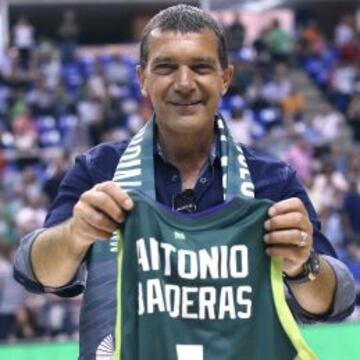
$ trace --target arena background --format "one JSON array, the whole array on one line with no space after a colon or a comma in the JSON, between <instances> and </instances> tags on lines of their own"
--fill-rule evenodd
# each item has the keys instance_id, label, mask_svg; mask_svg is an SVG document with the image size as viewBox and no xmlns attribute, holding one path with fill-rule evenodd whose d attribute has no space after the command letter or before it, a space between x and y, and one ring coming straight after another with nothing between
<instances>
[{"instance_id":1,"label":"arena background","mask_svg":"<svg viewBox=\"0 0 360 360\"><path fill-rule=\"evenodd\" d=\"M22 235L40 226L62 176L77 154L100 141L128 137L139 128L152 109L140 99L133 70L137 60L137 42L144 24L158 10L179 1L121 1L1 0L0 5L0 274L0 315L14 314L13 332L0 346L0 360L75 359L77 354L77 322L81 299L61 300L51 296L26 295L12 283L8 275L14 249ZM305 184L322 219L324 231L341 257L353 271L359 290L360 272L360 231L356 223L359 216L360 164L359 146L360 142L360 5L358 1L205 0L201 1L183 1L209 10L228 30L232 59L238 69L235 83L221 107L234 133L239 140L264 149L291 163ZM304 335L322 360L355 360L360 358L358 342L360 338L359 307L343 324L315 325L303 326ZM269 28L274 18L280 20L281 27L288 36L289 48L281 55L264 43L264 28ZM16 27L24 14L33 29L33 39L25 56L15 38ZM77 30L67 37L59 30L64 13L70 10L74 12ZM2 303L10 291L13 305ZM271 78L263 79L271 67L276 81ZM282 97L274 97L274 88L285 92ZM256 77L263 80L260 91L256 86ZM243 27L232 27L239 19Z\"/></svg>"}]
</instances>

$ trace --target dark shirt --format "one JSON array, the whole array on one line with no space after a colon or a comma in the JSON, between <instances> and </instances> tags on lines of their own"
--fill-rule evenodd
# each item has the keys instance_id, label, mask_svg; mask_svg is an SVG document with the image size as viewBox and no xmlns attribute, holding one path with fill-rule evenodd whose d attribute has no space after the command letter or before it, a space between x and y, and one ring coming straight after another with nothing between
<instances>
[{"instance_id":1,"label":"dark shirt","mask_svg":"<svg viewBox=\"0 0 360 360\"><path fill-rule=\"evenodd\" d=\"M305 205L314 229L314 247L317 252L328 255L327 260L331 263L338 279L338 288L333 311L325 316L317 317L305 313L292 298L289 303L293 302L292 308L304 320L335 320L342 319L352 311L354 305L353 296L354 291L351 276L346 268L336 259L336 255L330 243L320 231L320 222L314 209L303 187L298 180L294 171L285 163L257 150L242 146L255 188L255 197L269 199L275 202L292 197L299 197ZM88 190L98 183L108 180L112 180L119 158L126 147L127 142L112 142L99 145L80 155L76 159L75 163L65 176L60 186L58 194L46 218L44 227L51 227L64 221L71 217L73 208L82 193ZM79 294L85 288L85 269L83 264L73 280L69 284L57 289L45 289L34 278L29 261L31 246L35 233L23 238L15 264L15 278L29 290L35 292L51 292L65 297ZM203 211L223 202L223 196L221 168L219 157L215 154L204 169L195 186L194 191L197 204L197 211ZM165 158L156 150L154 155L155 171L156 195L157 201L169 207L172 206L173 196L181 191L181 176L178 170L164 159ZM86 267L88 256L84 261Z\"/></svg>"},{"instance_id":2,"label":"dark shirt","mask_svg":"<svg viewBox=\"0 0 360 360\"><path fill-rule=\"evenodd\" d=\"M45 227L51 227L69 218L72 214L72 209L82 193L98 183L108 180L112 180L119 159L127 144L126 142L113 142L96 146L84 154L78 156L74 165L64 178L59 190L59 194L52 205L45 221ZM320 233L320 222L314 209L303 187L298 180L294 171L287 164L259 151L243 146L244 151L255 188L255 198L266 198L276 202L280 200L292 197L298 197L304 202L314 228L314 247L318 252L337 257L329 241ZM197 203L197 211L202 211L219 204L223 202L223 197L221 169L219 157L215 157L208 165L198 180L194 190ZM157 201L171 208L173 196L181 191L181 176L178 170L156 152L155 157L155 172L156 194Z\"/></svg>"}]
</instances>

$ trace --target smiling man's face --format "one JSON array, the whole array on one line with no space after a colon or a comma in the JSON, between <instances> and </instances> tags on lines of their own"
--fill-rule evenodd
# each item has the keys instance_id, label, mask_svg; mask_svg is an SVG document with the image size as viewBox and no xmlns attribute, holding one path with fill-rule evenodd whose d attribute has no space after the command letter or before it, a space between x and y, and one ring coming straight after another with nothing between
<instances>
[{"instance_id":1,"label":"smiling man's face","mask_svg":"<svg viewBox=\"0 0 360 360\"><path fill-rule=\"evenodd\" d=\"M193 134L212 126L220 97L224 95L230 83L233 71L232 67L222 69L218 55L218 39L212 31L207 29L197 33L188 33L184 34L170 31L163 32L159 29L155 29L150 34L148 41L149 52L147 65L145 69L138 67L137 69L143 95L150 97L157 117L157 123L160 129L179 134Z\"/></svg>"}]
</instances>

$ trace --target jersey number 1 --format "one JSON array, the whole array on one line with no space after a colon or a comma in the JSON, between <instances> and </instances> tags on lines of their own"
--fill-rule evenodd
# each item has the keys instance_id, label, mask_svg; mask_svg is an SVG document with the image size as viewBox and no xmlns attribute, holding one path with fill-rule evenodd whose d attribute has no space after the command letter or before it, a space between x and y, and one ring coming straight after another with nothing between
<instances>
[{"instance_id":1,"label":"jersey number 1","mask_svg":"<svg viewBox=\"0 0 360 360\"><path fill-rule=\"evenodd\" d=\"M178 360L190 360L188 359L195 360L204 360L203 346L201 345L176 345L177 359Z\"/></svg>"}]
</instances>

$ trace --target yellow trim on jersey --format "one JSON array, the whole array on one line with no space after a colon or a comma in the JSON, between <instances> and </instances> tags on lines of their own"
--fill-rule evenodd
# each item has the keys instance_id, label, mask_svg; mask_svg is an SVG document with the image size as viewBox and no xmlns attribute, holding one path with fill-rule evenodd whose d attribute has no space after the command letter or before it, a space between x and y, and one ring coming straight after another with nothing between
<instances>
[{"instance_id":1,"label":"yellow trim on jersey","mask_svg":"<svg viewBox=\"0 0 360 360\"><path fill-rule=\"evenodd\" d=\"M315 353L310 349L305 340L286 302L282 272L282 258L278 257L271 258L271 282L274 301L277 314L283 328L297 352L297 356L293 360L317 360L319 359Z\"/></svg>"},{"instance_id":2,"label":"yellow trim on jersey","mask_svg":"<svg viewBox=\"0 0 360 360\"><path fill-rule=\"evenodd\" d=\"M122 313L122 274L123 252L123 241L122 234L120 230L117 231L118 237L118 262L117 260L118 265L117 276L117 305L116 312L115 335L115 351L113 356L113 360L120 360L121 354L121 345Z\"/></svg>"}]
</instances>

